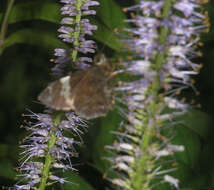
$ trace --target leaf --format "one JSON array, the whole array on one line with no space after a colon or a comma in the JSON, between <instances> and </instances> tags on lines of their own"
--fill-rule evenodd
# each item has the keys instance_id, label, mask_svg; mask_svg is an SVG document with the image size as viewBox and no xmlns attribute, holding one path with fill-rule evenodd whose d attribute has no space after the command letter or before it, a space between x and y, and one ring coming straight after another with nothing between
<instances>
[{"instance_id":1,"label":"leaf","mask_svg":"<svg viewBox=\"0 0 214 190\"><path fill-rule=\"evenodd\" d=\"M67 48L67 45L66 45L60 40L55 37L57 36L51 35L48 31L44 32L46 31L37 30L23 29L24 30L20 30L12 34L5 40L4 47L5 48L18 43L25 43L27 44L41 46L48 49L52 51L55 47L62 48Z\"/></svg>"},{"instance_id":2,"label":"leaf","mask_svg":"<svg viewBox=\"0 0 214 190\"><path fill-rule=\"evenodd\" d=\"M8 161L1 161L0 164L0 176L8 179L14 179L15 175L16 177L16 172L11 168L13 168L12 164Z\"/></svg>"},{"instance_id":3,"label":"leaf","mask_svg":"<svg viewBox=\"0 0 214 190\"><path fill-rule=\"evenodd\" d=\"M94 31L94 33L93 37L97 40L101 42L114 50L118 51L124 47L124 46L118 39L118 35L112 30L111 30L107 27L101 23L95 20L92 20L92 23L98 26L98 30Z\"/></svg>"},{"instance_id":4,"label":"leaf","mask_svg":"<svg viewBox=\"0 0 214 190\"><path fill-rule=\"evenodd\" d=\"M191 110L190 112L176 119L177 124L174 124L170 134L170 130L166 130L164 136L171 137L170 143L177 145L183 145L185 149L184 150L183 152L177 152L174 154L177 165L176 168L178 169L171 174L175 177L179 179L181 183L181 187L187 185L191 183L193 182L196 176L197 172L196 173L196 168L198 168L198 163L199 157L201 153L202 148L201 139L199 135L200 134L201 134L205 135L207 129L203 131L201 128L200 124L205 125L207 120L205 115L204 117L204 121L203 122L199 122L197 123L198 118L201 113L202 112L198 112L195 110ZM198 185L203 183L205 179L198 181ZM165 167L170 168L172 167L170 163ZM169 124L165 124L166 126ZM191 178L193 181L191 182Z\"/></svg>"},{"instance_id":5,"label":"leaf","mask_svg":"<svg viewBox=\"0 0 214 190\"><path fill-rule=\"evenodd\" d=\"M173 175L176 178L180 180L181 184L181 186L188 184L191 178L193 178L194 168L197 167L198 161L199 156L201 152L201 144L199 136L188 128L182 124L178 124L174 126L173 125L172 134L172 140L170 140L170 143L176 145L183 145L185 149L184 150L183 152L175 152L174 155L176 162L171 163L171 162L162 166L162 170L172 168L172 164L176 164L176 170L172 172L173 173L169 175ZM165 136L170 136L170 132L171 131L167 130L164 135Z\"/></svg>"},{"instance_id":6,"label":"leaf","mask_svg":"<svg viewBox=\"0 0 214 190\"><path fill-rule=\"evenodd\" d=\"M189 129L183 125L182 124L174 126L174 130L175 136L171 141L172 144L181 145L182 145L186 148L185 149L183 152L179 152L175 153L176 157L178 161L183 163L186 164L187 167L189 167L193 168L197 162L201 149L201 143L199 137Z\"/></svg>"},{"instance_id":7,"label":"leaf","mask_svg":"<svg viewBox=\"0 0 214 190\"><path fill-rule=\"evenodd\" d=\"M92 20L92 23L96 24L98 26L98 30L94 32L95 36L94 35L95 39L103 43L109 47L117 51L119 51L124 48L124 44L119 40L119 35L115 33L115 29L117 29L120 35L122 33L124 28L128 27L127 23L123 22L126 18L126 17L119 6L113 1L111 0L105 1L107 0L99 0L100 4L100 5L97 9L97 17L100 19Z\"/></svg>"},{"instance_id":8,"label":"leaf","mask_svg":"<svg viewBox=\"0 0 214 190\"><path fill-rule=\"evenodd\" d=\"M43 20L56 23L60 23L59 22L61 18L60 9L61 8L60 4L56 3L53 3L41 1L36 0L38 1L36 1L21 3L16 4L11 11L8 22L10 23L8 24L13 24L17 22L26 21L30 20L37 19Z\"/></svg>"},{"instance_id":9,"label":"leaf","mask_svg":"<svg viewBox=\"0 0 214 190\"><path fill-rule=\"evenodd\" d=\"M106 156L110 156L109 155L108 151L103 147L106 145L112 145L114 140L117 138L116 135L111 134L111 131L115 131L117 127L118 127L121 120L116 111L115 110L111 112L106 116L106 117L102 119L97 137L94 141L93 144L93 150L92 157L94 165L97 169L103 173L104 172L110 167L110 163L104 159L102 159Z\"/></svg>"},{"instance_id":10,"label":"leaf","mask_svg":"<svg viewBox=\"0 0 214 190\"><path fill-rule=\"evenodd\" d=\"M67 178L65 179L75 184L72 184L67 183L64 185L64 189L67 190L93 190L95 189L82 178L78 175L73 173L74 172L65 172L64 174L63 172L63 177Z\"/></svg>"},{"instance_id":11,"label":"leaf","mask_svg":"<svg viewBox=\"0 0 214 190\"><path fill-rule=\"evenodd\" d=\"M211 123L211 117L207 114L199 110L193 109L192 109L184 115L176 119L182 121L183 124L194 132L201 137L201 138L206 139L206 137L208 133L209 127Z\"/></svg>"},{"instance_id":12,"label":"leaf","mask_svg":"<svg viewBox=\"0 0 214 190\"><path fill-rule=\"evenodd\" d=\"M14 6L10 14L9 19L9 24L13 24L17 22L36 20L41 20L50 22L58 24L63 16L60 13L60 8L62 7L60 4L41 1L34 2L20 3ZM111 11L115 11L121 16L117 16L117 18L117 22L109 23L109 21L105 22L107 25L95 19L91 19L91 23L98 25L98 30L94 32L93 37L97 40L103 43L109 47L115 50L119 51L123 47L122 43L118 41L118 36L114 33L113 29L117 26L121 27L124 25L119 25L120 21L119 19L123 19L125 18L119 7L112 1L104 6L113 6L114 10ZM35 34L29 39L25 40L20 31L18 34L14 35L11 34L11 39L7 40L6 47L14 44L15 43L25 43L42 46L48 49L49 45L45 46L46 41L48 43L50 38L44 40L48 35L48 34L42 37L46 32L42 32L38 33L38 29L35 31L34 27L30 33L30 29L23 29L29 31L27 36L31 36L29 33ZM53 48L57 48L61 47L61 44L51 43ZM41 38L43 38L44 42L40 43ZM21 35L21 37L17 37L16 35ZM102 18L102 20L108 18L107 14L107 18ZM40 38L37 44L37 39ZM100 16L106 16L101 14ZM55 36L56 34L58 32L55 32ZM13 44L12 41L15 40ZM101 8L102 10L103 4ZM10 43L8 41L12 42Z\"/></svg>"},{"instance_id":13,"label":"leaf","mask_svg":"<svg viewBox=\"0 0 214 190\"><path fill-rule=\"evenodd\" d=\"M8 179L14 179L15 175L16 177L16 172L11 168L13 168L12 163L12 158L15 159L17 158L14 158L14 154L16 156L18 155L17 148L18 147L11 146L4 144L0 144L0 176Z\"/></svg>"},{"instance_id":14,"label":"leaf","mask_svg":"<svg viewBox=\"0 0 214 190\"><path fill-rule=\"evenodd\" d=\"M123 21L127 18L126 17L119 6L112 0L99 0L100 4L100 5L97 9L97 16L102 20L105 25L111 29L111 30L116 28L121 29L127 27L127 24Z\"/></svg>"},{"instance_id":15,"label":"leaf","mask_svg":"<svg viewBox=\"0 0 214 190\"><path fill-rule=\"evenodd\" d=\"M0 159L4 159L9 157L12 158L16 159L15 155L16 156L18 156L18 147L16 146L12 146L5 144L0 144Z\"/></svg>"}]
</instances>

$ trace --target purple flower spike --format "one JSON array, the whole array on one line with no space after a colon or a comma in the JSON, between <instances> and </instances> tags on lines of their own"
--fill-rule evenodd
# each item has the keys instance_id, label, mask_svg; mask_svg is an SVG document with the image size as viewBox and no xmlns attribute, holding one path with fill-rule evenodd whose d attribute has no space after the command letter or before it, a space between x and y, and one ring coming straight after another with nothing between
<instances>
[{"instance_id":1,"label":"purple flower spike","mask_svg":"<svg viewBox=\"0 0 214 190\"><path fill-rule=\"evenodd\" d=\"M60 0L61 3L64 3L64 5L61 9L62 15L66 15L66 17L61 20L61 24L64 25L57 30L61 33L58 37L64 42L70 43L73 47L69 50L64 50L64 53L60 54L60 53L55 53L55 55L59 57L54 60L56 64L52 70L55 76L60 77L64 76L64 72L63 71L65 67L69 64L73 64L79 69L84 69L90 66L87 62L89 61L84 62L83 60L79 61L80 60L76 57L74 61L73 59L72 54L73 51L77 51L83 54L94 53L95 51L95 46L93 46L94 42L94 41L90 40L90 43L85 43L88 42L85 38L86 35L93 35L92 31L97 30L97 26L90 24L89 20L83 17L90 15L95 15L97 11L91 10L90 11L90 7L99 5L99 2L95 1L87 0L83 1L84 3L79 7L81 8L77 10L77 6L76 5L77 1L75 0ZM79 23L76 23L75 18L77 15L81 16L81 19ZM79 33L78 38L79 39L74 39L74 34L75 32ZM74 45L75 44L79 44L78 46ZM59 51L55 50L55 52Z\"/></svg>"},{"instance_id":2,"label":"purple flower spike","mask_svg":"<svg viewBox=\"0 0 214 190\"><path fill-rule=\"evenodd\" d=\"M53 165L51 171L52 174L57 169L70 170L74 170L70 157L77 157L78 155L74 147L81 144L81 142L69 137L64 136L63 131L68 130L76 136L76 135L80 136L86 129L87 126L85 122L76 116L72 113L67 113L65 120L62 120L58 126L54 126L52 120L51 116L48 114L38 114L32 113L31 115L26 115L35 121L24 127L28 130L32 132L28 137L24 139L23 143L25 143L19 147L26 149L23 153L22 163L18 170L23 173L17 177L23 178L13 187L17 190L22 189L29 189L34 187L41 182L41 177L44 165L42 161L47 154L50 154L53 158ZM51 182L67 183L68 181L66 179L51 175L48 180ZM54 146L50 149L48 146L48 142L51 138L51 133L54 132L56 137L56 141ZM34 157L42 159L39 161L32 161ZM22 181L28 181L26 185L21 184Z\"/></svg>"},{"instance_id":3,"label":"purple flower spike","mask_svg":"<svg viewBox=\"0 0 214 190\"><path fill-rule=\"evenodd\" d=\"M127 45L132 57L123 61L123 71L130 73L131 81L121 81L120 86L114 89L121 94L119 101L128 109L123 108L118 111L127 119L120 124L124 128L124 132L113 132L119 138L112 146L105 146L114 156L105 158L113 164L110 170L114 170L118 177L114 179L109 179L112 183L118 186L118 189L128 190L133 189L152 189L157 185L153 183L161 178L161 181L156 183L158 184L166 182L178 189L179 189L179 180L167 174L176 168L161 171L164 156L164 162L166 163L168 158L172 159L173 154L184 150L184 146L171 144L171 140L174 132L171 128L175 123L174 118L187 112L189 105L176 99L176 95L188 87L195 89L192 83L191 76L197 74L202 66L191 61L200 54L197 50L197 46L199 39L199 34L207 27L205 24L207 20L203 13L201 6L202 1L190 0L178 0L174 1L162 0L139 0L137 4L124 10L132 13L129 19L124 20L132 27L125 30L129 35L123 40Z\"/></svg>"},{"instance_id":4,"label":"purple flower spike","mask_svg":"<svg viewBox=\"0 0 214 190\"><path fill-rule=\"evenodd\" d=\"M11 189L18 190L43 189L47 186L57 182L62 184L71 182L64 178L55 175L61 170L63 171L70 170L76 170L73 166L71 157L78 157L78 154L75 149L78 146L83 143L81 136L86 130L87 125L86 122L71 112L62 114L53 114L51 110L49 110L44 114L40 114L32 113L28 116L34 121L28 123L23 127L32 133L22 141L24 142L20 147L24 149L22 153L21 166L18 168L21 173L18 177L22 179ZM89 9L93 6L97 6L100 4L96 1L86 0L81 1L77 0L61 0L59 1L65 5L61 9L61 14L66 16L61 21L62 26L58 29L59 35L58 37L72 46L68 49L56 48L54 54L56 57L54 61L56 65L52 69L54 76L61 77L71 73L65 73L65 69L70 63L78 69L85 69L89 67L92 59L82 54L95 53L95 41L86 39L86 35L92 35L92 31L96 30L97 26L90 24L89 20L84 16L89 15L95 15L96 11ZM77 55L79 51L81 54Z\"/></svg>"}]
</instances>

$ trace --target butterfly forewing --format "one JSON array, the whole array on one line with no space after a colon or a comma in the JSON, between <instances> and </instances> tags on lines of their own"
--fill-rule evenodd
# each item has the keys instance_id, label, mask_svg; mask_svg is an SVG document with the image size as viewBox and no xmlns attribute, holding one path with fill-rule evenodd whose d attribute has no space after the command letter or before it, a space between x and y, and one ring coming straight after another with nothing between
<instances>
[{"instance_id":1,"label":"butterfly forewing","mask_svg":"<svg viewBox=\"0 0 214 190\"><path fill-rule=\"evenodd\" d=\"M66 100L64 96L59 96L60 93L62 89L61 89L62 87L60 81L56 81L54 82L53 82L39 95L38 100L42 102L45 105L50 108L57 109L55 110L60 110L61 107L63 107L63 110L67 110L71 107L70 106L66 101Z\"/></svg>"},{"instance_id":2,"label":"butterfly forewing","mask_svg":"<svg viewBox=\"0 0 214 190\"><path fill-rule=\"evenodd\" d=\"M73 75L64 77L59 80L53 82L39 95L38 100L48 107L52 108L52 109L68 111L72 109L74 109L73 102L73 100L69 97L71 97L71 93L74 89L75 87L85 74L83 70L82 72L77 72Z\"/></svg>"},{"instance_id":3,"label":"butterfly forewing","mask_svg":"<svg viewBox=\"0 0 214 190\"><path fill-rule=\"evenodd\" d=\"M109 80L108 76L105 76L105 72L103 72L103 70L98 67L93 67L79 83L78 86L80 87L74 89L73 96L75 111L77 114L87 119L90 119L106 115L107 112L112 108L113 102L113 95L111 82Z\"/></svg>"}]
</instances>

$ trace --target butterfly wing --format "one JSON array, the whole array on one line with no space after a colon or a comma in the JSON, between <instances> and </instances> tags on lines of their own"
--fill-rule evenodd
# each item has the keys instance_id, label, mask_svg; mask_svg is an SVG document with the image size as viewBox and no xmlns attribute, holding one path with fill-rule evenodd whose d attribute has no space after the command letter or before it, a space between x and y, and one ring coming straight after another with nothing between
<instances>
[{"instance_id":1,"label":"butterfly wing","mask_svg":"<svg viewBox=\"0 0 214 190\"><path fill-rule=\"evenodd\" d=\"M43 90L39 96L38 95L38 100L48 107L53 109L60 110L68 111L72 109L74 109L73 103L73 99L70 99L72 91L85 74L85 71L80 71L82 72L77 72L71 76L67 76L60 79L49 84L47 88Z\"/></svg>"},{"instance_id":2,"label":"butterfly wing","mask_svg":"<svg viewBox=\"0 0 214 190\"><path fill-rule=\"evenodd\" d=\"M105 73L98 67L94 67L89 70L83 78L78 84L75 88L73 94L72 92L72 97L74 105L74 109L77 114L84 118L89 119L90 119L106 115L108 112L113 106L113 94L111 82L108 78L109 77L105 77Z\"/></svg>"},{"instance_id":3,"label":"butterfly wing","mask_svg":"<svg viewBox=\"0 0 214 190\"><path fill-rule=\"evenodd\" d=\"M111 81L109 77L109 73L107 73L103 67L94 66L90 68L83 71L75 72L72 76L68 76L64 77L59 80L53 82L39 95L38 100L48 107L58 110L68 111L73 110L80 116L87 119L90 119L106 115L109 110L113 108L113 93Z\"/></svg>"}]
</instances>

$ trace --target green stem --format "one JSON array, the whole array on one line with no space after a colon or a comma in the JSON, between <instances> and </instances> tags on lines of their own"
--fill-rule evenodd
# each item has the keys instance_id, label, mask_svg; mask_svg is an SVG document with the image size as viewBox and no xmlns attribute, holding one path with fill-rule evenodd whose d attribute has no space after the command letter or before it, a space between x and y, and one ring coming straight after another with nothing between
<instances>
[{"instance_id":1,"label":"green stem","mask_svg":"<svg viewBox=\"0 0 214 190\"><path fill-rule=\"evenodd\" d=\"M54 160L54 158L50 155L52 154L47 154L45 158L45 162L42 173L41 178L41 180L38 190L45 190L46 185L47 187L47 182L49 175L52 164ZM50 150L54 147L56 140L57 139L54 131L52 132L50 132L50 137L51 137L48 142L48 150ZM59 124L63 115L60 113L59 113L52 119L53 121L53 123L56 128Z\"/></svg>"},{"instance_id":2,"label":"green stem","mask_svg":"<svg viewBox=\"0 0 214 190\"><path fill-rule=\"evenodd\" d=\"M82 16L81 14L80 10L81 12L81 7L83 3L83 0L78 0L76 5L76 9L79 13L80 11L80 14L77 14L76 16L75 25L80 24L81 16ZM73 35L74 37L74 44L73 42L74 47L78 47L79 45L79 38L81 30L81 27L79 27L78 31L75 31ZM72 52L72 58L73 62L75 62L77 57L77 52L78 54L77 50L74 49Z\"/></svg>"},{"instance_id":3,"label":"green stem","mask_svg":"<svg viewBox=\"0 0 214 190\"><path fill-rule=\"evenodd\" d=\"M51 155L52 154L47 154L45 158L45 163L43 169L41 180L40 186L39 186L38 190L44 190L47 184L47 180L49 176L49 172L52 164L53 158ZM54 145L56 141L56 137L54 132L51 132L50 137L51 135L51 137L48 143L48 149L49 151L52 147L53 148Z\"/></svg>"},{"instance_id":4,"label":"green stem","mask_svg":"<svg viewBox=\"0 0 214 190\"><path fill-rule=\"evenodd\" d=\"M8 3L6 12L1 26L0 37L0 55L1 55L3 51L3 47L6 33L7 32L8 22L9 15L13 6L14 2L14 0L8 0Z\"/></svg>"},{"instance_id":5,"label":"green stem","mask_svg":"<svg viewBox=\"0 0 214 190\"><path fill-rule=\"evenodd\" d=\"M159 114L160 98L159 91L161 87L160 82L159 76L155 77L155 78L149 91L150 94L153 94L154 101L149 104L148 108L150 113L147 115L148 119L143 121L145 124L144 133L143 138L141 144L141 149L145 154L141 157L137 166L136 176L134 188L136 190L143 190L147 189L144 185L145 178L146 176L144 175L145 171L149 164L149 160L150 158L147 153L147 150L150 144L153 134L153 130L154 132L156 123L155 121L155 115ZM164 62L166 54L165 52L158 52L156 56L154 67L153 67L157 73L161 68ZM165 0L165 3L162 10L162 17L163 19L169 17L169 13L172 1L173 0ZM159 40L160 44L165 44L167 39L168 31L169 33L168 28L162 27L161 26ZM151 120L148 118L152 118Z\"/></svg>"}]
</instances>

